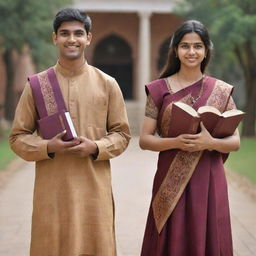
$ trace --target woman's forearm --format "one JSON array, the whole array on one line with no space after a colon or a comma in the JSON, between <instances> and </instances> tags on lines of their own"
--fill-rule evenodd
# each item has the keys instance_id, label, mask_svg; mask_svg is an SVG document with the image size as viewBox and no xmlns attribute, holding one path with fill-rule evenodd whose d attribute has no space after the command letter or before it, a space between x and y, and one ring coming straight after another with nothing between
<instances>
[{"instance_id":1,"label":"woman's forearm","mask_svg":"<svg viewBox=\"0 0 256 256\"><path fill-rule=\"evenodd\" d=\"M222 153L228 153L233 151L237 151L240 147L240 140L239 136L235 135L234 135L221 139L214 138L212 142L212 148L210 149L218 151Z\"/></svg>"},{"instance_id":2,"label":"woman's forearm","mask_svg":"<svg viewBox=\"0 0 256 256\"><path fill-rule=\"evenodd\" d=\"M142 149L146 150L157 151L157 152L177 148L177 142L176 138L165 138L157 137L153 135L147 134L149 135L144 135L140 137L140 139L139 144Z\"/></svg>"}]
</instances>

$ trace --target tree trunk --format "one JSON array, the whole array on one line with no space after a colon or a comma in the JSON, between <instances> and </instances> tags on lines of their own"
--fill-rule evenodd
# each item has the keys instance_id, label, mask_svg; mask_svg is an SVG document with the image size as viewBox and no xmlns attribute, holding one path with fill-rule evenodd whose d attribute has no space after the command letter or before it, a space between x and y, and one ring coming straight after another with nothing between
<instances>
[{"instance_id":1,"label":"tree trunk","mask_svg":"<svg viewBox=\"0 0 256 256\"><path fill-rule=\"evenodd\" d=\"M244 48L244 54L241 53L241 47L237 47L235 48L235 52L239 61L241 67L243 71L245 79L246 97L246 101L245 110L246 114L244 119L243 121L242 136L249 136L247 137L255 136L256 124L256 73L255 69L256 63L256 58L253 50L250 41L247 41L242 48L243 50Z\"/></svg>"},{"instance_id":2,"label":"tree trunk","mask_svg":"<svg viewBox=\"0 0 256 256\"><path fill-rule=\"evenodd\" d=\"M255 128L256 109L256 83L255 79L251 78L250 81L246 81L246 83L250 84L251 88L251 90L249 91L247 90L246 104L245 109L246 114L243 122L242 135L243 136L255 136L255 132L256 126Z\"/></svg>"},{"instance_id":3,"label":"tree trunk","mask_svg":"<svg viewBox=\"0 0 256 256\"><path fill-rule=\"evenodd\" d=\"M7 81L5 93L4 113L5 119L9 121L13 120L15 108L14 110L14 98L15 100L14 93L14 83L13 85L14 77L14 65L12 55L12 49L6 49L4 53L4 59L6 67Z\"/></svg>"}]
</instances>

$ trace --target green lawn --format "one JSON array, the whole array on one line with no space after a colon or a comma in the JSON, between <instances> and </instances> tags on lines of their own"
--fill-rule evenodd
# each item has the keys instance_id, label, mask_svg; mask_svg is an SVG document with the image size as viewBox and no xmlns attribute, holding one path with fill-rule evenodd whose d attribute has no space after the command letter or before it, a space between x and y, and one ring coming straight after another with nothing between
<instances>
[{"instance_id":1,"label":"green lawn","mask_svg":"<svg viewBox=\"0 0 256 256\"><path fill-rule=\"evenodd\" d=\"M227 161L226 166L227 168L240 174L240 175L245 176L249 179L254 183L256 184L256 138L242 138L241 141L241 145L239 151L231 153Z\"/></svg>"},{"instance_id":2,"label":"green lawn","mask_svg":"<svg viewBox=\"0 0 256 256\"><path fill-rule=\"evenodd\" d=\"M16 157L16 156L10 148L9 146L8 139L8 134L7 130L4 134L3 138L0 139L0 171L3 170L6 165L12 160Z\"/></svg>"}]
</instances>

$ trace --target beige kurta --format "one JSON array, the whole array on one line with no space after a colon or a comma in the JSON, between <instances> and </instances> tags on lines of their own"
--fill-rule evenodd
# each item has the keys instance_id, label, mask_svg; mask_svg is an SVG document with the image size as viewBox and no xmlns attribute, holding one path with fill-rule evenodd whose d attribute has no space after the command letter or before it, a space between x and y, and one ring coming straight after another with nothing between
<instances>
[{"instance_id":1,"label":"beige kurta","mask_svg":"<svg viewBox=\"0 0 256 256\"><path fill-rule=\"evenodd\" d=\"M111 182L110 164L109 159L122 153L126 148L130 138L130 134L124 102L119 87L114 79L86 63L81 69L73 73L65 69L58 64L54 67L63 94L66 105L70 113L78 135L86 137L95 141L99 149L99 155L95 161L90 157L80 158L71 154L56 154L54 159L49 158L47 151L47 141L35 134L37 116L30 86L26 85L17 108L12 130L10 134L10 143L13 150L24 159L30 161L36 161L36 173L33 206L31 250L30 256L116 256L114 229L114 215Z\"/></svg>"}]
</instances>

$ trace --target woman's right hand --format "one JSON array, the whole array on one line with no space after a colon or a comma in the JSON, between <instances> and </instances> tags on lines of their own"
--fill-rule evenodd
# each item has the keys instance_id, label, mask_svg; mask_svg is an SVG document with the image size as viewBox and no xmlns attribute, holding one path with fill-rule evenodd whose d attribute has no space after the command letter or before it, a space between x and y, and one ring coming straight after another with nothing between
<instances>
[{"instance_id":1,"label":"woman's right hand","mask_svg":"<svg viewBox=\"0 0 256 256\"><path fill-rule=\"evenodd\" d=\"M183 134L178 136L174 138L173 137L174 141L173 143L175 148L185 151L189 151L189 152L193 151L194 146L195 145L191 143L191 139L190 134Z\"/></svg>"},{"instance_id":2,"label":"woman's right hand","mask_svg":"<svg viewBox=\"0 0 256 256\"><path fill-rule=\"evenodd\" d=\"M140 141L139 143L141 148L145 150L158 151L156 152L163 151L173 149L180 149L186 151L190 151L192 147L192 145L188 144L187 135L181 135L177 137L173 138L163 138L155 136L155 133L157 125L157 121L154 119L145 116L143 125L140 136Z\"/></svg>"}]
</instances>

